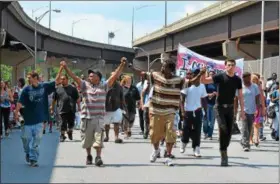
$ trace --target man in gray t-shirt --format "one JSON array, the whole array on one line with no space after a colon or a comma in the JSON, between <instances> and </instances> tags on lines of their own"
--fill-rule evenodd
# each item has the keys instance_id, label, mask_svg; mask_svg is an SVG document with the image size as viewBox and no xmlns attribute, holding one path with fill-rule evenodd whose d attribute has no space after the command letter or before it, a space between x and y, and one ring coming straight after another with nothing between
<instances>
[{"instance_id":1,"label":"man in gray t-shirt","mask_svg":"<svg viewBox=\"0 0 280 184\"><path fill-rule=\"evenodd\" d=\"M242 131L241 129L242 137L241 142L244 151L249 151L250 149L250 145L249 141L250 137L250 132L252 131L252 127L254 120L254 115L257 109L257 106L260 105L260 93L259 89L257 85L252 83L251 80L251 75L248 71L243 74L243 86L242 90L244 102L244 109L246 117L242 122ZM238 103L238 98L236 98L236 106ZM236 95L237 97L237 92Z\"/></svg>"}]
</instances>

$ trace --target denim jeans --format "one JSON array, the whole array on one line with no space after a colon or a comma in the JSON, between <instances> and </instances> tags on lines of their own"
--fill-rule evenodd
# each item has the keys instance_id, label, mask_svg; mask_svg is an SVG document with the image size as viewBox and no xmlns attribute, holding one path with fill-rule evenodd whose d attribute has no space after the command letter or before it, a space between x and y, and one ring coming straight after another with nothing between
<instances>
[{"instance_id":1,"label":"denim jeans","mask_svg":"<svg viewBox=\"0 0 280 184\"><path fill-rule=\"evenodd\" d=\"M215 115L214 106L209 104L207 106L207 119L205 120L203 120L203 130L204 134L208 135L208 137L212 137L214 129L215 119Z\"/></svg>"},{"instance_id":2,"label":"denim jeans","mask_svg":"<svg viewBox=\"0 0 280 184\"><path fill-rule=\"evenodd\" d=\"M43 123L37 123L39 124L31 125L24 125L21 136L23 144L24 152L29 155L30 160L37 161L38 161L39 153L39 147L43 133Z\"/></svg>"},{"instance_id":3,"label":"denim jeans","mask_svg":"<svg viewBox=\"0 0 280 184\"><path fill-rule=\"evenodd\" d=\"M278 107L276 110L276 116L273 120L273 127L276 132L275 137L279 137L279 111L277 111Z\"/></svg>"},{"instance_id":4,"label":"denim jeans","mask_svg":"<svg viewBox=\"0 0 280 184\"><path fill-rule=\"evenodd\" d=\"M247 147L249 148L250 146L250 134L252 130L252 126L254 121L254 114L247 114L246 112L245 116L246 114L246 119L241 121L242 123L242 127L241 131L242 137L241 142L242 146Z\"/></svg>"}]
</instances>

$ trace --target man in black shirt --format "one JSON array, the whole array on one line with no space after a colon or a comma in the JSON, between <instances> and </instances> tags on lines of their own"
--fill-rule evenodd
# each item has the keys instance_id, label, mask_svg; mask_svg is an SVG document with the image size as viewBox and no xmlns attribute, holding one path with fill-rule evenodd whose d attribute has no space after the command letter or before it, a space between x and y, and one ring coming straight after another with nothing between
<instances>
[{"instance_id":1,"label":"man in black shirt","mask_svg":"<svg viewBox=\"0 0 280 184\"><path fill-rule=\"evenodd\" d=\"M106 95L106 102L105 104L106 114L104 118L105 126L105 132L106 136L104 140L104 142L108 142L109 140L109 136L110 124L114 124L115 139L115 143L120 143L124 142L119 137L119 125L121 124L123 116L122 117L122 112L124 101L123 90L119 83L119 82L116 81L113 85L108 91Z\"/></svg>"},{"instance_id":2,"label":"man in black shirt","mask_svg":"<svg viewBox=\"0 0 280 184\"><path fill-rule=\"evenodd\" d=\"M54 100L57 101L58 105L58 112L61 118L62 123L61 124L61 131L60 142L64 142L66 138L64 134L67 130L68 137L71 141L73 139L72 134L73 129L75 120L76 104L78 100L79 96L77 89L71 85L68 84L68 76L65 75L60 77L62 85L57 87L56 91L54 94ZM50 110L53 112L53 109Z\"/></svg>"},{"instance_id":3,"label":"man in black shirt","mask_svg":"<svg viewBox=\"0 0 280 184\"><path fill-rule=\"evenodd\" d=\"M228 162L227 149L230 143L232 133L232 129L234 121L234 101L236 90L238 90L238 96L240 104L241 110L241 119L245 120L244 105L242 90L242 83L240 78L235 73L235 67L236 63L235 60L229 60L231 59L225 61L225 72L217 74L211 77L206 77L204 72L201 78L201 83L208 84L213 83L217 85L217 96L215 108L216 115L219 127L219 137L221 156L221 166L228 166ZM206 72L206 67L203 67L203 71Z\"/></svg>"}]
</instances>

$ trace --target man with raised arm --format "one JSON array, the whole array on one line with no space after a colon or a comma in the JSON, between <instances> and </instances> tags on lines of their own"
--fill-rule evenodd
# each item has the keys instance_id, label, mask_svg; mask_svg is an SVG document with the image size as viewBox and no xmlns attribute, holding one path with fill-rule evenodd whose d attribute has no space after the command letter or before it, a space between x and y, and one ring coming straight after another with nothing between
<instances>
[{"instance_id":1,"label":"man with raised arm","mask_svg":"<svg viewBox=\"0 0 280 184\"><path fill-rule=\"evenodd\" d=\"M43 131L43 122L47 119L49 119L49 111L48 96L55 91L55 86L59 81L60 76L63 68L61 66L59 72L56 77L56 81L50 82L39 82L39 77L38 73L34 72L28 74L30 77L30 85L24 87L21 93L19 100L17 104L15 115L15 118L18 122L19 116L18 118L19 111L23 105L25 107L23 116L24 122L24 126L23 126L21 138L23 143L24 151L26 155L26 162L29 163L31 167L38 167L39 150L40 142L42 137Z\"/></svg>"},{"instance_id":2,"label":"man with raised arm","mask_svg":"<svg viewBox=\"0 0 280 184\"><path fill-rule=\"evenodd\" d=\"M164 163L169 166L173 166L172 158L175 158L172 154L172 150L173 146L176 141L176 130L173 125L176 111L180 108L180 93L185 81L185 79L175 75L176 69L176 61L171 58L168 58L163 62L162 67L160 72L144 72L134 69L134 70L138 71L140 75L144 76L144 78L150 81L153 88L150 100L149 110L150 122L150 138L153 145L154 149L150 157L150 162L155 162L160 155L160 151L159 144L162 139L165 138L167 152L165 156L166 158ZM196 79L195 77L192 81Z\"/></svg>"},{"instance_id":3,"label":"man with raised arm","mask_svg":"<svg viewBox=\"0 0 280 184\"><path fill-rule=\"evenodd\" d=\"M217 120L219 127L219 137L221 157L221 166L228 166L228 162L227 149L230 143L232 133L232 129L234 121L234 98L237 89L238 91L238 97L240 102L241 112L241 119L244 120L245 118L244 107L244 103L242 89L242 83L240 77L235 75L235 71L236 61L229 59L225 61L225 72L216 74L213 76L206 77L205 73L206 69L205 65L202 70L204 74L202 75L201 79L201 83L208 84L213 83L217 85L217 91L218 95L217 95L215 108Z\"/></svg>"},{"instance_id":4,"label":"man with raised arm","mask_svg":"<svg viewBox=\"0 0 280 184\"><path fill-rule=\"evenodd\" d=\"M66 61L61 61L61 66L63 66L67 73L78 85L81 89L82 96L81 111L81 130L82 146L87 152L86 164L91 166L93 158L91 154L91 147L96 148L95 166L102 166L103 162L101 158L101 151L103 147L104 120L106 95L108 88L112 87L112 86L117 79L121 73L125 65L127 58L123 57L120 65L109 79L103 83L101 82L102 74L98 71L88 70L88 81L83 80L75 75L67 66Z\"/></svg>"}]
</instances>

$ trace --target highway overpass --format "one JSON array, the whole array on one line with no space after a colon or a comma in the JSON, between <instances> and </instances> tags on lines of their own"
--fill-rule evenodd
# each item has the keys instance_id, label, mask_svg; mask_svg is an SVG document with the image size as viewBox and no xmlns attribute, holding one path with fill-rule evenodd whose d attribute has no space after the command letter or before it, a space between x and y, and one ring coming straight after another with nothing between
<instances>
[{"instance_id":1,"label":"highway overpass","mask_svg":"<svg viewBox=\"0 0 280 184\"><path fill-rule=\"evenodd\" d=\"M236 57L242 57L246 60L252 60L260 58L260 42L261 20L261 2L251 1L221 1L204 9L175 22L167 26L143 37L134 40L133 45L142 48L151 55L151 60L158 57L163 52L171 53L172 55L176 55L178 43L180 43L203 55L218 59L223 57L223 42L228 41L224 45L224 49L232 48L231 45L237 45L239 49L227 50L227 55L233 55ZM279 56L279 2L275 1L266 1L265 4L264 28L265 32L265 57ZM136 58L140 60L146 60L145 53L140 50L136 53Z\"/></svg>"},{"instance_id":2,"label":"highway overpass","mask_svg":"<svg viewBox=\"0 0 280 184\"><path fill-rule=\"evenodd\" d=\"M120 62L121 57L126 57L131 61L134 57L134 50L130 48L107 44L89 41L73 37L63 34L57 32L40 25L37 25L38 34L37 41L37 47L38 51L47 51L47 62L39 65L44 68L44 73L46 73L48 68L59 65L59 62L62 57L66 58L70 61L76 61L71 64L82 70L90 66L97 67L104 73L110 73ZM6 38L1 50L1 64L4 64L14 66L14 78L17 78L23 75L23 68L34 64L34 60L23 45L10 46L10 41L18 41L25 44L34 50L34 29L35 21L30 18L23 10L18 2L6 2L0 1L0 27L6 34ZM105 60L106 64L106 67L101 64L100 60Z\"/></svg>"}]
</instances>

